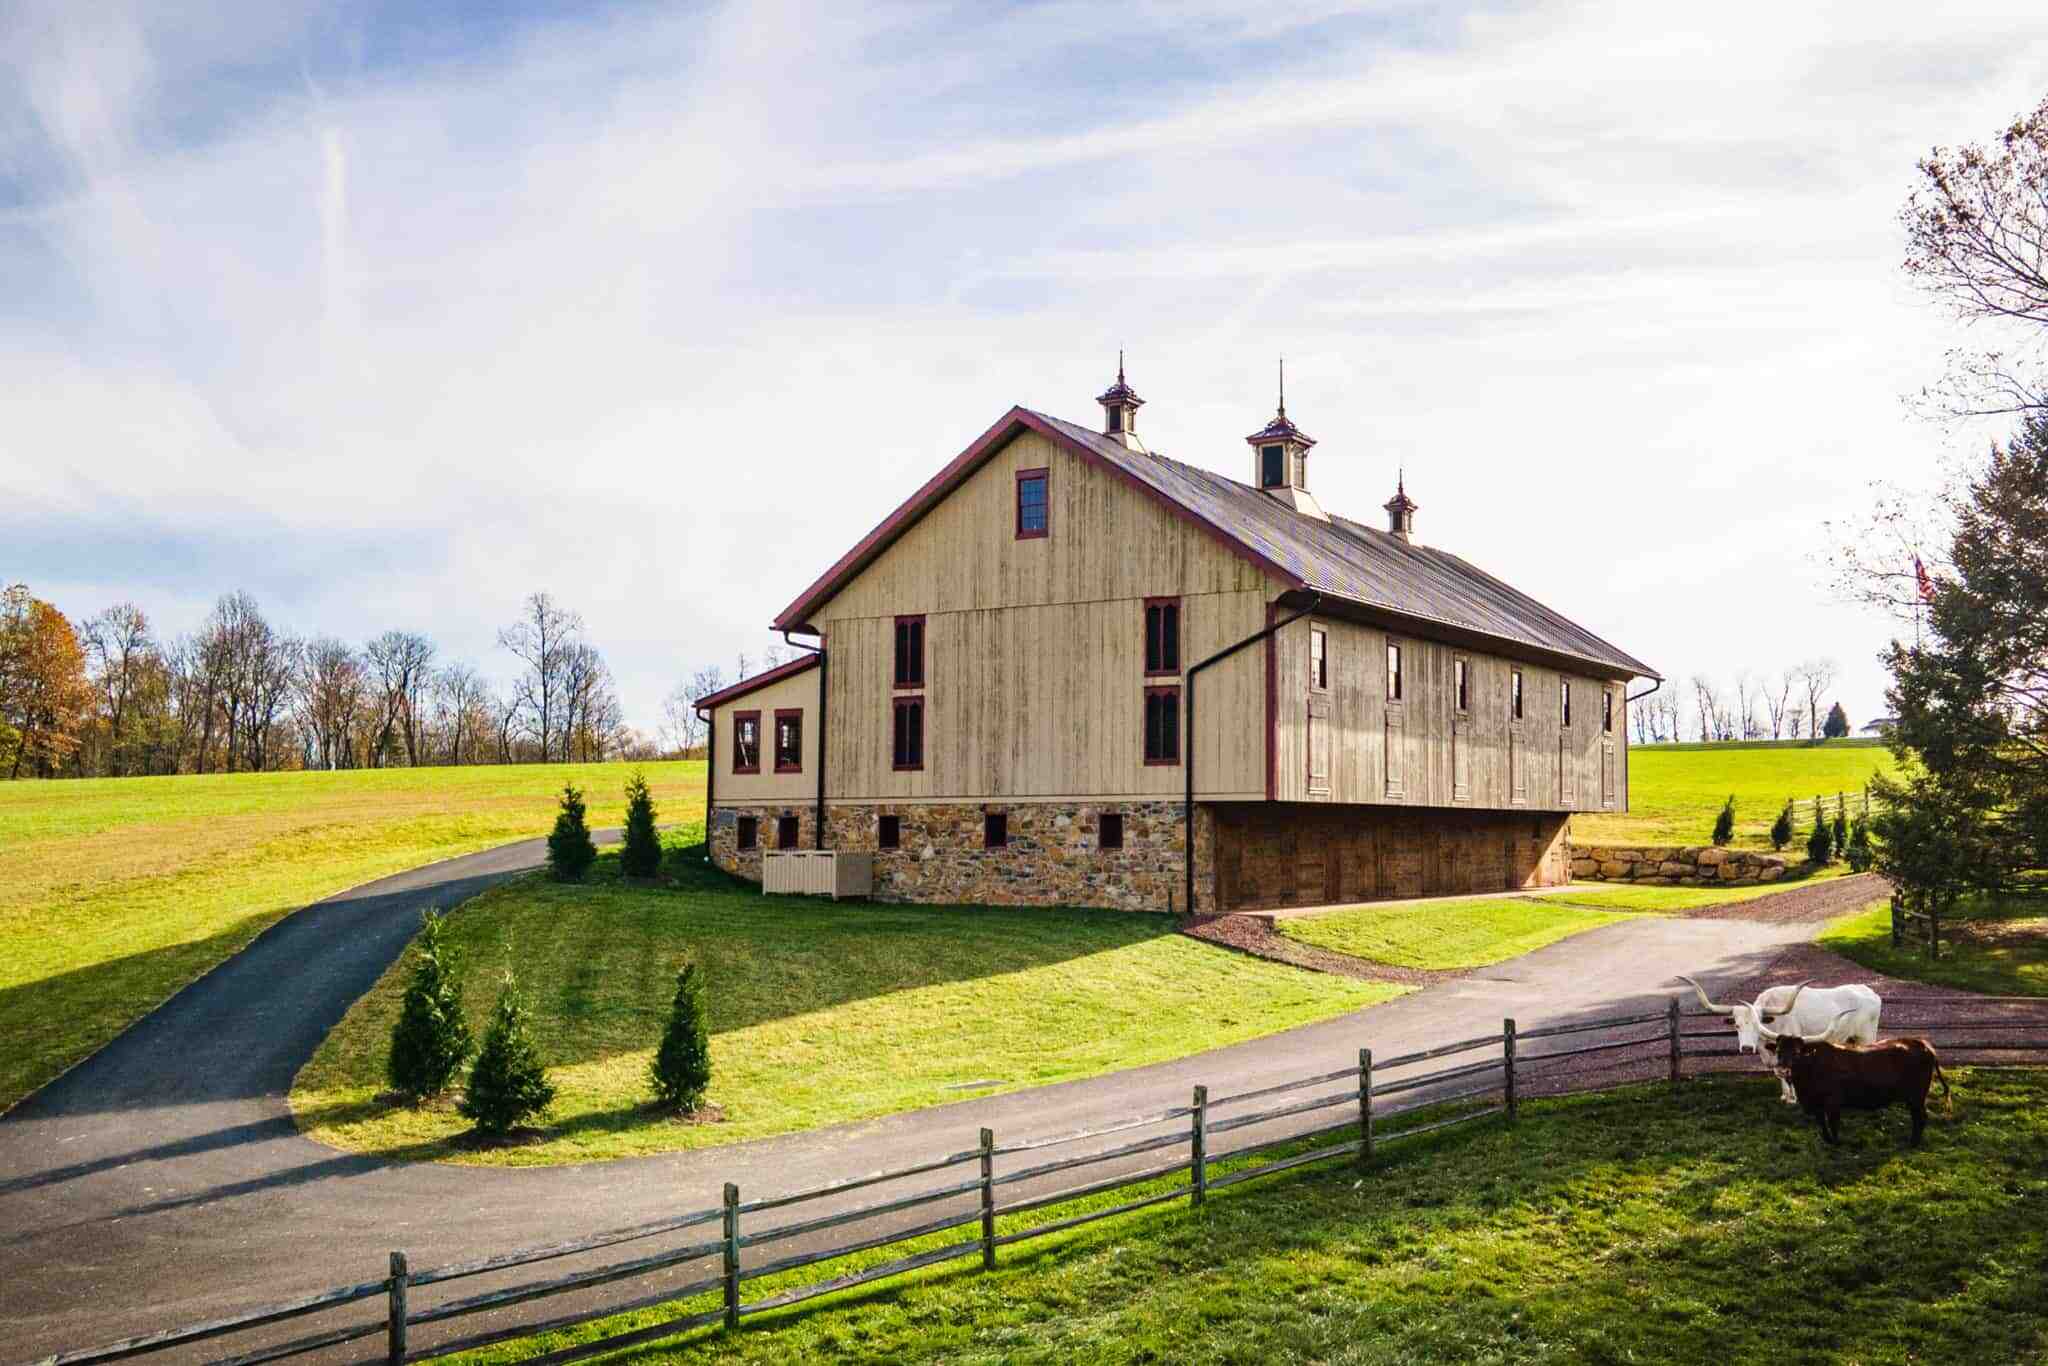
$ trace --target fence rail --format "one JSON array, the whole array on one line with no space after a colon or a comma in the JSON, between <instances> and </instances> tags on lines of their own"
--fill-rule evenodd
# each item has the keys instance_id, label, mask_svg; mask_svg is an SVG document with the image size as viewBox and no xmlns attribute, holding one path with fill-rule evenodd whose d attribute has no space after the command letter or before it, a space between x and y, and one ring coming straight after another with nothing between
<instances>
[{"instance_id":1,"label":"fence rail","mask_svg":"<svg viewBox=\"0 0 2048 1366\"><path fill-rule=\"evenodd\" d=\"M384 1314L218 1359L217 1366L245 1366L323 1351L382 1334L384 1361L399 1366L716 1295L717 1307L694 1309L531 1359L543 1363L567 1362L720 1324L729 1331L751 1317L953 1261L978 1257L983 1270L996 1267L998 1250L1169 1201L1201 1206L1211 1193L1269 1175L1350 1156L1369 1164L1383 1145L1492 1119L1515 1122L1522 1080L1560 1073L1566 1060L1639 1051L1643 1063L1666 1062L1671 1083L1684 1079L1686 1061L1737 1057L1729 1030L1691 1027L1720 1016L1683 1007L1675 996L1663 1011L1558 1022L1522 1031L1508 1018L1499 1032L1381 1059L1361 1048L1356 1064L1218 1097L1196 1085L1189 1103L1096 1128L1002 1144L984 1128L975 1147L911 1165L748 1202L728 1183L720 1205L559 1242L413 1271L403 1252L392 1252L388 1275L197 1324L43 1358L36 1366L91 1366L186 1346L383 1298ZM2048 1055L2048 998L1914 998L1899 998L1901 1012L1968 1000L1972 1007L2026 1004L2037 1009L1911 1026L1951 1053ZM700 1274L628 1298L415 1347L409 1330L695 1265ZM715 1226L717 1236L418 1308L413 1291ZM745 1301L746 1284L964 1229L972 1235ZM973 1176L858 1205L753 1228L745 1220L972 1165ZM760 1259L769 1246L886 1219L950 1201L947 1212ZM1355 1111L1341 1122L1268 1134L1219 1152L1211 1142L1220 1135L1278 1125L1340 1107ZM1126 1200L998 1233L997 1222L1164 1182ZM997 1171L1001 1162L1170 1125L1166 1131ZM1340 1083L1344 1089L1241 1111L1246 1104ZM1654 1026L1640 1036L1580 1043L1573 1036ZM1390 1129L1405 1114L1461 1105L1458 1112ZM1491 1054L1393 1078L1389 1074L1482 1051ZM1048 1180L1113 1164L1116 1170L1055 1185ZM1977 1036L2022 1028L2038 1031L2025 1038ZM1135 1164L1134 1159L1175 1149L1173 1159ZM1614 1070L1633 1061L1618 1057L1594 1070ZM1533 1051L1524 1046L1535 1040L1563 1040ZM1391 1095L1406 1098L1396 1109L1378 1103ZM1277 1148L1299 1149L1247 1163Z\"/></svg>"}]
</instances>

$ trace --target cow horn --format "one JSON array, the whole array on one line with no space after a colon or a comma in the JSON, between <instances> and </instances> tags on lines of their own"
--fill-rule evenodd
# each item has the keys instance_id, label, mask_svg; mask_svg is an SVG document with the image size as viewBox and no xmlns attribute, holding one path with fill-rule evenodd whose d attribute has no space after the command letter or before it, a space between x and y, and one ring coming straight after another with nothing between
<instances>
[{"instance_id":1,"label":"cow horn","mask_svg":"<svg viewBox=\"0 0 2048 1366\"><path fill-rule=\"evenodd\" d=\"M1827 1041L1829 1036L1844 1018L1857 1012L1854 1006L1839 1012L1820 1032L1813 1034L1800 1034L1792 1033L1788 1036L1804 1042L1820 1042ZM1770 1034L1775 1039L1780 1035ZM1765 1028L1759 1024L1760 1031Z\"/></svg>"},{"instance_id":2,"label":"cow horn","mask_svg":"<svg viewBox=\"0 0 2048 1366\"><path fill-rule=\"evenodd\" d=\"M1709 1010L1723 1014L1732 1014L1735 1007L1718 1004L1711 1000L1695 980L1683 974L1678 974L1679 980L1683 981L1694 988L1703 1006Z\"/></svg>"},{"instance_id":3,"label":"cow horn","mask_svg":"<svg viewBox=\"0 0 2048 1366\"><path fill-rule=\"evenodd\" d=\"M1784 1006L1776 1010L1769 1012L1771 1018L1782 1018L1792 1013L1798 997L1807 985L1811 985L1814 979L1808 979L1794 986L1792 995L1786 1002ZM1764 1018L1765 1013L1759 1008L1758 1013L1759 1022Z\"/></svg>"}]
</instances>

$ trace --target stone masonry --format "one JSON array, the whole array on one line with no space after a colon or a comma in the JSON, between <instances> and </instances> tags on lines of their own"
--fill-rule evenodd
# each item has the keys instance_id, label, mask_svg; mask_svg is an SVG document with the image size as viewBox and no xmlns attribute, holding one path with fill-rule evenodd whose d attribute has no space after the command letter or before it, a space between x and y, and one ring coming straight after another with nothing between
<instances>
[{"instance_id":1,"label":"stone masonry","mask_svg":"<svg viewBox=\"0 0 2048 1366\"><path fill-rule=\"evenodd\" d=\"M1570 875L1576 879L1623 881L1646 885L1749 885L1780 880L1787 872L1786 860L1774 855L1710 846L1658 847L1573 847Z\"/></svg>"}]
</instances>

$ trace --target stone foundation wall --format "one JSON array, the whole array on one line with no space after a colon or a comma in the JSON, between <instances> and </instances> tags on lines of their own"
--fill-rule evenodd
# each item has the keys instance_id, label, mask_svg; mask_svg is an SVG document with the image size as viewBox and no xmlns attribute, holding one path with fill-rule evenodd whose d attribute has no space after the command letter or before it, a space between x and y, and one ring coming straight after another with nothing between
<instances>
[{"instance_id":1,"label":"stone foundation wall","mask_svg":"<svg viewBox=\"0 0 2048 1366\"><path fill-rule=\"evenodd\" d=\"M875 900L934 904L1055 905L1165 912L1184 909L1183 825L1179 802L1115 803L832 804L827 809L827 848L874 852ZM757 882L761 876L760 849L774 847L774 817L787 813L799 817L799 847L812 847L812 807L719 807L710 823L710 853L715 865ZM1196 808L1197 900L1208 902L1214 843L1213 822L1206 809ZM1099 847L1099 815L1116 811L1124 816L1123 847L1110 850ZM737 818L747 813L760 819L760 848L744 854L736 849ZM995 849L984 848L984 815L999 811L1007 816L1007 844ZM879 817L899 818L899 848L879 849Z\"/></svg>"},{"instance_id":2,"label":"stone foundation wall","mask_svg":"<svg viewBox=\"0 0 2048 1366\"><path fill-rule=\"evenodd\" d=\"M1778 880L1786 875L1786 860L1774 855L1709 846L1661 847L1596 847L1573 847L1570 869L1574 879L1624 881L1647 885L1750 885Z\"/></svg>"}]
</instances>

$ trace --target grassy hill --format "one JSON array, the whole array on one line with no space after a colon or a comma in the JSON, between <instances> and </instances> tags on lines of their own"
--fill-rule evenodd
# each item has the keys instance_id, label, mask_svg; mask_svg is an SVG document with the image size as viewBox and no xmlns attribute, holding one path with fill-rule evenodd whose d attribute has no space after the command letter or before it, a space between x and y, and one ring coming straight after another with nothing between
<instances>
[{"instance_id":1,"label":"grassy hill","mask_svg":"<svg viewBox=\"0 0 2048 1366\"><path fill-rule=\"evenodd\" d=\"M0 1041L0 1111L75 1063L293 909L351 886L415 866L545 832L565 779L585 788L594 827L620 823L628 765L554 765L328 772L0 783ZM700 761L643 765L666 822L703 819L704 766Z\"/></svg>"},{"instance_id":2,"label":"grassy hill","mask_svg":"<svg viewBox=\"0 0 2048 1366\"><path fill-rule=\"evenodd\" d=\"M1816 744L1810 742L1662 745L1630 748L1631 811L1619 814L1574 816L1571 835L1576 844L1703 844L1709 841L1716 812L1731 793L1736 798L1737 846L1768 849L1768 829L1788 797L1809 803L1806 813L1797 819L1800 839L1811 825L1810 803L1816 795L1860 794L1874 775L1894 772L1893 756L1875 740L1839 740Z\"/></svg>"}]
</instances>

